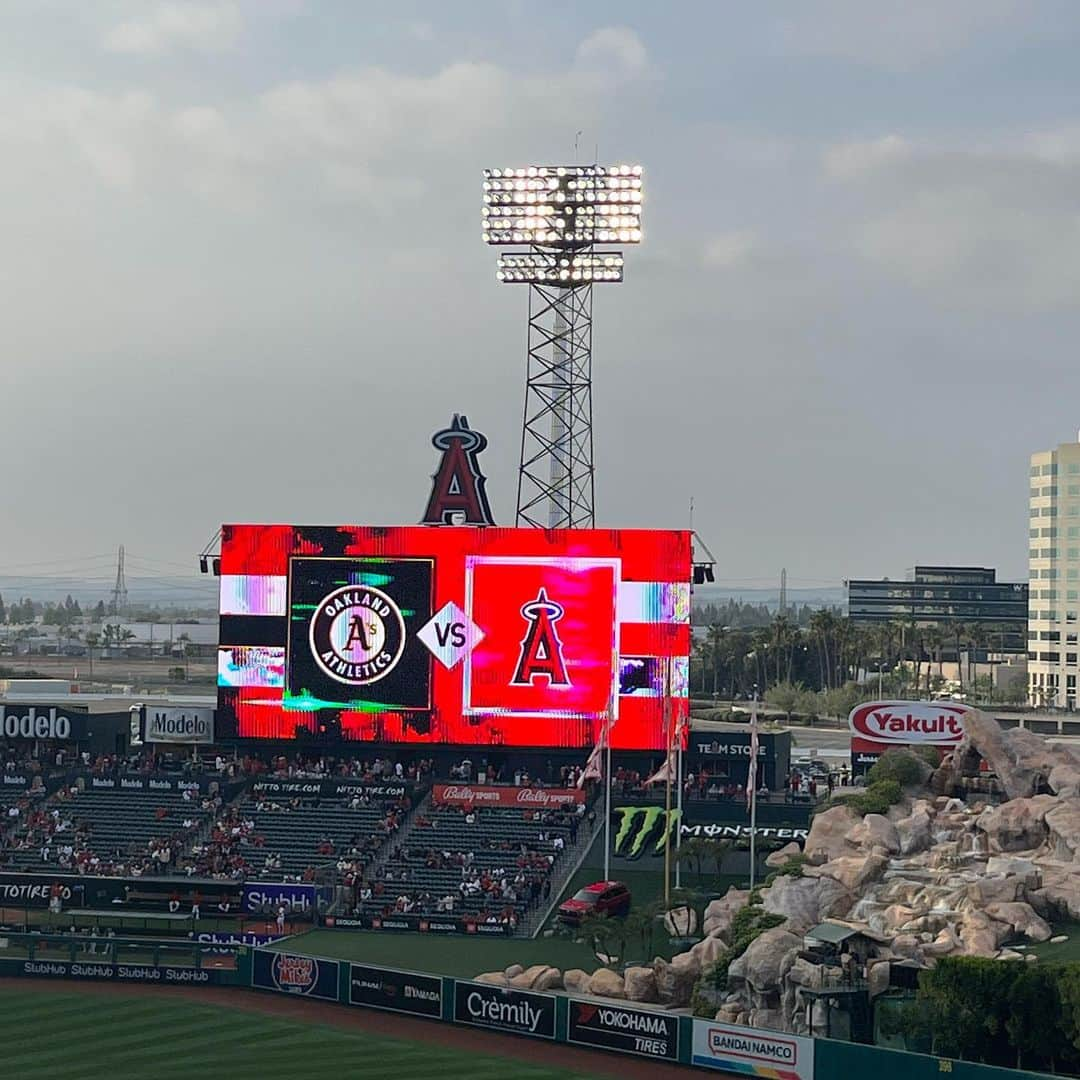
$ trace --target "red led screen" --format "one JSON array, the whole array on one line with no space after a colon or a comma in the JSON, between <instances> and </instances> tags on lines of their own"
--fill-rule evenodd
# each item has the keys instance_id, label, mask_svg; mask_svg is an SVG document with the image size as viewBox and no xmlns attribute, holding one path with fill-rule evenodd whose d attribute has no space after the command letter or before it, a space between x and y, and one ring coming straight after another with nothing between
<instances>
[{"instance_id":1,"label":"red led screen","mask_svg":"<svg viewBox=\"0 0 1080 1080\"><path fill-rule=\"evenodd\" d=\"M687 532L404 527L400 528L226 525L222 534L217 730L226 737L277 739L313 737L424 743L586 747L596 743L609 707L614 707L613 748L663 749L665 725L687 715L690 538ZM671 689L671 707L664 708L664 687Z\"/></svg>"}]
</instances>

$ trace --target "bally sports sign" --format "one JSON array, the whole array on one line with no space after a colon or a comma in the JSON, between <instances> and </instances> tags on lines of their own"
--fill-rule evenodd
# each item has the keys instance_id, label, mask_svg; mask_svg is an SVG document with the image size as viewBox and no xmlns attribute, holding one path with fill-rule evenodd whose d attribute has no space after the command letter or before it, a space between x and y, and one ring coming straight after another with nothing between
<instances>
[{"instance_id":1,"label":"bally sports sign","mask_svg":"<svg viewBox=\"0 0 1080 1080\"><path fill-rule=\"evenodd\" d=\"M885 701L868 703L856 707L849 715L849 726L852 736L852 750L880 751L891 745L910 745L953 746L962 740L964 732L964 717L972 711L967 705L939 702Z\"/></svg>"}]
</instances>

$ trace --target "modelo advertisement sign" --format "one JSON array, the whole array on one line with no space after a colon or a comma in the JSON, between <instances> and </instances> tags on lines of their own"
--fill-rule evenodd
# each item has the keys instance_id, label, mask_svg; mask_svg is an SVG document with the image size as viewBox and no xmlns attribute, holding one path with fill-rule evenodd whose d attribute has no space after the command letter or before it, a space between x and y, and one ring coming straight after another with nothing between
<instances>
[{"instance_id":1,"label":"modelo advertisement sign","mask_svg":"<svg viewBox=\"0 0 1080 1080\"><path fill-rule=\"evenodd\" d=\"M780 1080L814 1080L814 1045L812 1039L783 1033L739 1026L726 1025L696 1018L693 1022L692 1064L731 1073L770 1077Z\"/></svg>"},{"instance_id":2,"label":"modelo advertisement sign","mask_svg":"<svg viewBox=\"0 0 1080 1080\"><path fill-rule=\"evenodd\" d=\"M10 740L83 740L86 736L87 715L77 713L71 714L54 706L30 705L8 703L0 706L0 736Z\"/></svg>"},{"instance_id":3,"label":"modelo advertisement sign","mask_svg":"<svg viewBox=\"0 0 1080 1080\"><path fill-rule=\"evenodd\" d=\"M146 707L142 741L152 743L165 743L189 745L208 745L214 743L214 710L210 708L168 708Z\"/></svg>"},{"instance_id":4,"label":"modelo advertisement sign","mask_svg":"<svg viewBox=\"0 0 1080 1080\"><path fill-rule=\"evenodd\" d=\"M199 781L164 775L137 774L133 775L106 775L81 774L86 790L121 790L179 792L187 790L200 791L202 786Z\"/></svg>"},{"instance_id":5,"label":"modelo advertisement sign","mask_svg":"<svg viewBox=\"0 0 1080 1080\"><path fill-rule=\"evenodd\" d=\"M330 1001L338 1001L339 962L286 953L258 950L253 953L252 987Z\"/></svg>"},{"instance_id":6,"label":"modelo advertisement sign","mask_svg":"<svg viewBox=\"0 0 1080 1080\"><path fill-rule=\"evenodd\" d=\"M851 748L853 752L882 753L890 747L920 745L952 747L960 743L964 734L963 718L973 710L966 705L941 702L879 701L856 706L849 715L849 726L851 733Z\"/></svg>"},{"instance_id":7,"label":"modelo advertisement sign","mask_svg":"<svg viewBox=\"0 0 1080 1080\"><path fill-rule=\"evenodd\" d=\"M35 977L123 983L141 983L183 986L219 984L223 981L224 971L217 969L198 969L94 962L90 961L74 962L55 960L13 960L0 958L0 976L20 975Z\"/></svg>"},{"instance_id":8,"label":"modelo advertisement sign","mask_svg":"<svg viewBox=\"0 0 1080 1080\"><path fill-rule=\"evenodd\" d=\"M584 1000L570 999L567 1041L574 1044L636 1054L662 1060L678 1060L679 1016L656 1010L642 1010Z\"/></svg>"},{"instance_id":9,"label":"modelo advertisement sign","mask_svg":"<svg viewBox=\"0 0 1080 1080\"><path fill-rule=\"evenodd\" d=\"M454 993L454 1022L532 1037L554 1039L556 1032L556 997L549 995L472 982L456 981Z\"/></svg>"},{"instance_id":10,"label":"modelo advertisement sign","mask_svg":"<svg viewBox=\"0 0 1080 1080\"><path fill-rule=\"evenodd\" d=\"M438 1019L442 1017L443 989L442 979L437 977L353 963L350 966L349 1004Z\"/></svg>"},{"instance_id":11,"label":"modelo advertisement sign","mask_svg":"<svg viewBox=\"0 0 1080 1080\"><path fill-rule=\"evenodd\" d=\"M497 786L434 784L432 798L436 804L455 806L485 806L534 808L545 809L558 806L575 806L585 802L585 793L579 789L553 789L501 787Z\"/></svg>"},{"instance_id":12,"label":"modelo advertisement sign","mask_svg":"<svg viewBox=\"0 0 1080 1080\"><path fill-rule=\"evenodd\" d=\"M276 914L278 907L283 906L291 913L310 913L315 907L317 894L315 885L271 882L246 882L243 886L241 896L241 905L243 913L254 914L266 911L272 915Z\"/></svg>"},{"instance_id":13,"label":"modelo advertisement sign","mask_svg":"<svg viewBox=\"0 0 1080 1080\"><path fill-rule=\"evenodd\" d=\"M613 750L664 750L667 721L688 717L691 549L688 531L455 527L451 528L226 524L222 527L217 722L219 738L348 741L587 749L597 744L614 701ZM666 671L671 674L671 709L665 707Z\"/></svg>"}]
</instances>

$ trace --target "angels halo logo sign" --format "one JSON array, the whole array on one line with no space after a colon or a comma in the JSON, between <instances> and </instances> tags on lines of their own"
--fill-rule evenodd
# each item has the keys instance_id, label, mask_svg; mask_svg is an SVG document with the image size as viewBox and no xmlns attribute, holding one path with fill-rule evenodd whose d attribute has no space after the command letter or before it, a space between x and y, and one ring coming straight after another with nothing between
<instances>
[{"instance_id":1,"label":"angels halo logo sign","mask_svg":"<svg viewBox=\"0 0 1080 1080\"><path fill-rule=\"evenodd\" d=\"M309 621L309 638L312 657L325 674L342 683L354 686L364 686L378 681L390 673L400 660L405 646L405 626L401 611L393 599L381 590L368 586L357 585L338 588L323 598Z\"/></svg>"}]
</instances>

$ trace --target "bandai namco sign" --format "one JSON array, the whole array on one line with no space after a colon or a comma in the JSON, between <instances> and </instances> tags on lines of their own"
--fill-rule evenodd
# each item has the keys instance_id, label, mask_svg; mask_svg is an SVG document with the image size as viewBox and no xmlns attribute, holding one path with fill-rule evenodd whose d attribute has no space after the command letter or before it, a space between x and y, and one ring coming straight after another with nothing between
<instances>
[{"instance_id":1,"label":"bandai namco sign","mask_svg":"<svg viewBox=\"0 0 1080 1080\"><path fill-rule=\"evenodd\" d=\"M950 746L960 743L964 734L964 717L973 711L969 706L954 703L937 702L883 701L859 705L848 714L853 743L863 741L877 744Z\"/></svg>"}]
</instances>

